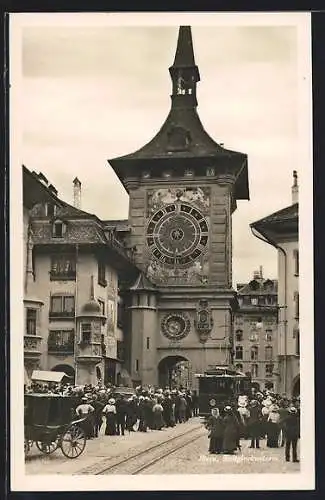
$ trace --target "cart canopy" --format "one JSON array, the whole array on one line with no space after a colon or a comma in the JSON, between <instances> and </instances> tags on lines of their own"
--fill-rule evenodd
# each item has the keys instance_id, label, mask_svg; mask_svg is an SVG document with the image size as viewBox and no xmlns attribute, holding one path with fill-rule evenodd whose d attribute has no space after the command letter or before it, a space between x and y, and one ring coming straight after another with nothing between
<instances>
[{"instance_id":1,"label":"cart canopy","mask_svg":"<svg viewBox=\"0 0 325 500\"><path fill-rule=\"evenodd\" d=\"M32 374L31 380L33 381L50 382L54 382L58 383L62 381L64 377L68 379L72 378L70 377L63 372L47 371L34 370Z\"/></svg>"}]
</instances>

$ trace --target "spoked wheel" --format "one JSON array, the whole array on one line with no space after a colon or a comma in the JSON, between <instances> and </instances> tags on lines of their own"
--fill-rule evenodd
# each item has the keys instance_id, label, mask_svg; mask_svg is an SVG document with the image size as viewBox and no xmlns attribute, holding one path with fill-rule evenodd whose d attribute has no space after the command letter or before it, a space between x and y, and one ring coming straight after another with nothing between
<instances>
[{"instance_id":1,"label":"spoked wheel","mask_svg":"<svg viewBox=\"0 0 325 500\"><path fill-rule=\"evenodd\" d=\"M79 426L73 425L69 427L63 435L60 441L60 446L63 454L68 458L73 459L79 457L84 450L86 443L86 437L84 432Z\"/></svg>"},{"instance_id":2,"label":"spoked wheel","mask_svg":"<svg viewBox=\"0 0 325 500\"><path fill-rule=\"evenodd\" d=\"M283 433L282 429L281 429L278 436L278 447L282 447L283 445Z\"/></svg>"},{"instance_id":3,"label":"spoked wheel","mask_svg":"<svg viewBox=\"0 0 325 500\"><path fill-rule=\"evenodd\" d=\"M31 440L25 439L24 444L24 450L25 456L29 454L30 451L33 444L33 441Z\"/></svg>"},{"instance_id":4,"label":"spoked wheel","mask_svg":"<svg viewBox=\"0 0 325 500\"><path fill-rule=\"evenodd\" d=\"M58 447L58 443L57 441L49 442L36 441L36 445L39 450L43 453L48 455L54 452Z\"/></svg>"}]
</instances>

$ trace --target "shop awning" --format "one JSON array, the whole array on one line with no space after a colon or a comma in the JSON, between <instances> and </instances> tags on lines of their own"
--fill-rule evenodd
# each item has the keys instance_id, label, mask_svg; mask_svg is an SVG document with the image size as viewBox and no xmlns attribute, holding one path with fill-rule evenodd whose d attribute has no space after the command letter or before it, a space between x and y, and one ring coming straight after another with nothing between
<instances>
[{"instance_id":1,"label":"shop awning","mask_svg":"<svg viewBox=\"0 0 325 500\"><path fill-rule=\"evenodd\" d=\"M34 370L32 374L31 380L35 381L50 382L57 382L57 383L61 382L64 377L71 378L63 372L50 371L46 371Z\"/></svg>"}]
</instances>

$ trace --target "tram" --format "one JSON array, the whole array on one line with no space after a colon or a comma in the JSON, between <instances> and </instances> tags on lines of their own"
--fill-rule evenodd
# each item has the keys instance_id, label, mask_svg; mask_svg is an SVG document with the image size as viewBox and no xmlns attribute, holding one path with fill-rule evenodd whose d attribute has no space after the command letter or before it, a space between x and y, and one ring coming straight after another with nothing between
<instances>
[{"instance_id":1,"label":"tram","mask_svg":"<svg viewBox=\"0 0 325 500\"><path fill-rule=\"evenodd\" d=\"M239 395L250 395L252 386L251 381L251 377L237 370L224 366L215 366L210 368L202 374L195 374L195 376L198 380L199 388L198 392L199 416L205 417L211 414L211 409L215 407L221 410L223 409L225 405L237 402Z\"/></svg>"}]
</instances>

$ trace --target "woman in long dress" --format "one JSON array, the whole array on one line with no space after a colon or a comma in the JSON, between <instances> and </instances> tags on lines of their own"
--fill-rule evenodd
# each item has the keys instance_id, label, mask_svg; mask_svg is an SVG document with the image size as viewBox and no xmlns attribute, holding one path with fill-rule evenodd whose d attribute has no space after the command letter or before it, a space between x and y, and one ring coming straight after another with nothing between
<instances>
[{"instance_id":1,"label":"woman in long dress","mask_svg":"<svg viewBox=\"0 0 325 500\"><path fill-rule=\"evenodd\" d=\"M218 454L222 453L223 449L224 425L222 417L220 416L220 412L218 408L212 408L210 417L208 418L206 426L209 431L209 436L210 440L209 447L209 453L213 453Z\"/></svg>"},{"instance_id":2,"label":"woman in long dress","mask_svg":"<svg viewBox=\"0 0 325 500\"><path fill-rule=\"evenodd\" d=\"M270 407L270 411L268 416L267 437L267 447L272 448L277 448L279 444L278 445L278 441L280 430L280 416L279 409L278 405L274 404Z\"/></svg>"},{"instance_id":3,"label":"woman in long dress","mask_svg":"<svg viewBox=\"0 0 325 500\"><path fill-rule=\"evenodd\" d=\"M225 415L223 421L224 425L223 446L223 454L234 454L238 446L238 440L239 430L238 421L233 412L231 406L225 406L224 411Z\"/></svg>"},{"instance_id":4,"label":"woman in long dress","mask_svg":"<svg viewBox=\"0 0 325 500\"><path fill-rule=\"evenodd\" d=\"M154 405L152 409L153 413L153 415L154 429L159 430L161 430L164 425L163 417L162 416L163 412L163 408L159 400L154 404Z\"/></svg>"},{"instance_id":5,"label":"woman in long dress","mask_svg":"<svg viewBox=\"0 0 325 500\"><path fill-rule=\"evenodd\" d=\"M116 435L116 410L115 401L112 397L110 400L109 398L108 404L104 407L103 412L106 418L106 422L105 435Z\"/></svg>"}]
</instances>

